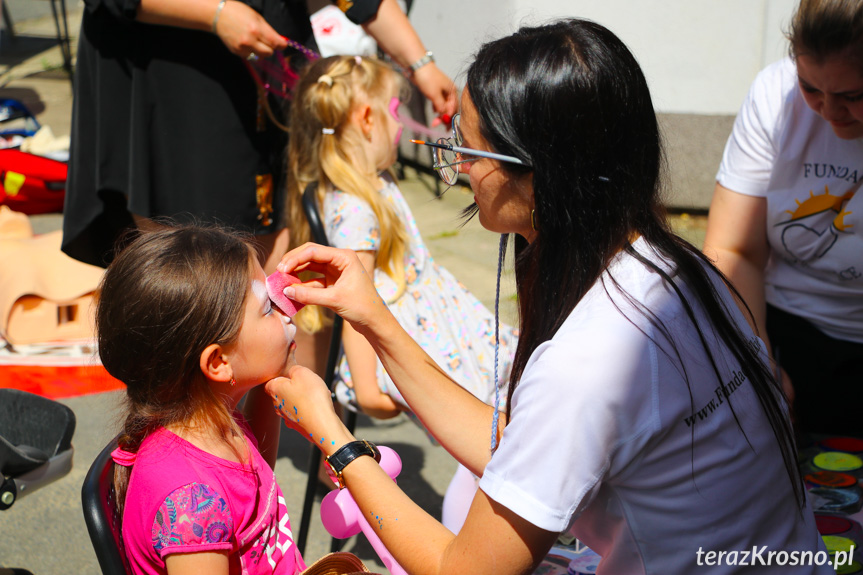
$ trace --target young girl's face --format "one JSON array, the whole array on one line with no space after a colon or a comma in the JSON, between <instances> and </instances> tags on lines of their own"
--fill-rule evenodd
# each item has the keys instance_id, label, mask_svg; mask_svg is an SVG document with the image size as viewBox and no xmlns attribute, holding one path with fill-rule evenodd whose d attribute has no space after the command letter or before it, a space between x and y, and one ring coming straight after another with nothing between
<instances>
[{"instance_id":1,"label":"young girl's face","mask_svg":"<svg viewBox=\"0 0 863 575\"><path fill-rule=\"evenodd\" d=\"M398 109L400 104L398 87L395 82L391 81L391 88L386 92L390 96L383 104L384 112L378 111L375 115L378 120L373 131L372 142L372 152L374 161L378 171L386 170L396 162L399 142L402 132L403 126L398 114ZM376 109L380 110L380 102Z\"/></svg>"},{"instance_id":2,"label":"young girl's face","mask_svg":"<svg viewBox=\"0 0 863 575\"><path fill-rule=\"evenodd\" d=\"M295 363L294 356L296 327L290 319L273 305L269 298L266 287L266 276L259 263L255 260L252 277L247 290L244 319L237 341L226 349L237 385L252 386L265 382L275 377L286 375L288 368Z\"/></svg>"}]
</instances>

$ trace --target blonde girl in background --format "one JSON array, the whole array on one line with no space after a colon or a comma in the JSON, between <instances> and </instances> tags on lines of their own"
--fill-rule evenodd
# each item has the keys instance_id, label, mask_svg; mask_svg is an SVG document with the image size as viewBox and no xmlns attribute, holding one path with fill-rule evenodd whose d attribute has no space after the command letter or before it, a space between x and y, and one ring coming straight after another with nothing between
<instances>
[{"instance_id":1,"label":"blonde girl in background","mask_svg":"<svg viewBox=\"0 0 863 575\"><path fill-rule=\"evenodd\" d=\"M298 246L310 239L310 231L301 207L302 192L310 182L318 182L317 197L330 245L354 250L368 273L373 275L375 288L403 327L450 377L482 401L490 404L495 394L495 322L493 314L446 270L434 262L390 170L396 159L402 127L397 111L405 88L401 77L382 61L356 56L338 56L314 61L298 84L291 112L291 135L288 154L291 245ZM337 396L342 403L354 404L370 417L390 418L410 409L365 338L346 323L343 334L344 355L340 361L336 381ZM444 499L443 523L458 532L476 488L476 478L460 465ZM500 325L497 370L500 387L507 384L517 336L512 327ZM300 328L315 332L325 324L322 309L310 306L295 318Z\"/></svg>"}]
</instances>

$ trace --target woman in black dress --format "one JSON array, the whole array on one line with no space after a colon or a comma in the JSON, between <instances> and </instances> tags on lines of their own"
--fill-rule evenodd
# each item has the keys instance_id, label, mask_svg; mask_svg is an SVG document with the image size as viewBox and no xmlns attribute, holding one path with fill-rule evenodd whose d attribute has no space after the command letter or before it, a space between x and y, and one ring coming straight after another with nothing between
<instances>
[{"instance_id":1,"label":"woman in black dress","mask_svg":"<svg viewBox=\"0 0 863 575\"><path fill-rule=\"evenodd\" d=\"M145 226L155 217L167 216L180 221L215 221L254 233L269 257L265 269L271 271L287 247L283 158L287 135L267 119L258 101L257 88L243 61L252 54L265 57L286 47L284 36L302 42L312 37L305 0L86 0L78 51L70 166L64 217L63 251L75 259L104 267L112 258L114 241L120 232L134 225ZM452 81L438 69L395 0L357 0L339 3L350 19L362 25L401 66L413 70L412 79L440 113L455 113L456 95Z\"/></svg>"}]
</instances>

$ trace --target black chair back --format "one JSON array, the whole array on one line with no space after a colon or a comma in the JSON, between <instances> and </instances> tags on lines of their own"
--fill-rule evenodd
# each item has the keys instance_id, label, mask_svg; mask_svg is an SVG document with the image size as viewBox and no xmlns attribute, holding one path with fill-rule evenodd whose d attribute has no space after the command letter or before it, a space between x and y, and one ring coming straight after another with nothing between
<instances>
[{"instance_id":1,"label":"black chair back","mask_svg":"<svg viewBox=\"0 0 863 575\"><path fill-rule=\"evenodd\" d=\"M82 501L85 523L103 575L125 575L129 572L122 541L121 518L117 508L113 478L114 464L110 454L118 446L116 437L103 449L94 461L85 478L82 488Z\"/></svg>"},{"instance_id":2,"label":"black chair back","mask_svg":"<svg viewBox=\"0 0 863 575\"><path fill-rule=\"evenodd\" d=\"M9 454L9 461L3 460L3 473L11 474L29 471L28 460L33 459L33 464L37 465L56 455L71 448L76 422L75 414L68 406L39 395L12 388L1 388L0 393L0 437L10 445L13 452ZM27 453L28 449L41 454L41 458ZM16 453L13 451L16 446L27 446Z\"/></svg>"},{"instance_id":3,"label":"black chair back","mask_svg":"<svg viewBox=\"0 0 863 575\"><path fill-rule=\"evenodd\" d=\"M312 240L320 245L329 246L328 240L325 229L319 210L317 202L317 182L312 182L305 187L302 199L302 207L311 231Z\"/></svg>"},{"instance_id":4,"label":"black chair back","mask_svg":"<svg viewBox=\"0 0 863 575\"><path fill-rule=\"evenodd\" d=\"M29 392L3 387L0 391L0 474L0 511L6 511L19 499L63 477L71 471L74 452L72 441L76 425L75 414L69 407L58 402Z\"/></svg>"},{"instance_id":5,"label":"black chair back","mask_svg":"<svg viewBox=\"0 0 863 575\"><path fill-rule=\"evenodd\" d=\"M321 456L320 450L313 446L311 450L306 490L299 529L296 543L300 552L304 553L311 519L311 513L318 480L317 472L320 464ZM305 188L302 199L302 206L311 231L312 238L314 242L325 246L329 246L324 225L319 210L317 200L317 182L312 182ZM341 351L341 340L343 321L337 314L334 318L326 368L323 378L328 388L332 391L335 373ZM356 424L356 413L348 410L346 426L352 433ZM331 551L337 551L343 543L334 537L331 544Z\"/></svg>"}]
</instances>

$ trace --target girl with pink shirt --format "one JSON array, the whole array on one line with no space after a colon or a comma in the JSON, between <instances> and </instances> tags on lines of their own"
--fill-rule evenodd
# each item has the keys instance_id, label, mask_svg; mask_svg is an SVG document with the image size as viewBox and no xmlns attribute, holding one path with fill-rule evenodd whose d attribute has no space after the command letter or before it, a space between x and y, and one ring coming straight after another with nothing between
<instances>
[{"instance_id":1,"label":"girl with pink shirt","mask_svg":"<svg viewBox=\"0 0 863 575\"><path fill-rule=\"evenodd\" d=\"M117 503L122 516L123 540L131 574L170 574L197 573L295 574L306 568L294 543L284 498L273 473L281 423L260 385L287 372L294 362L296 328L290 318L271 305L266 288L266 277L251 243L239 235L211 227L180 226L140 234L110 265L102 282L96 320L100 358L108 371L127 385L126 418L114 456Z\"/></svg>"}]
</instances>

